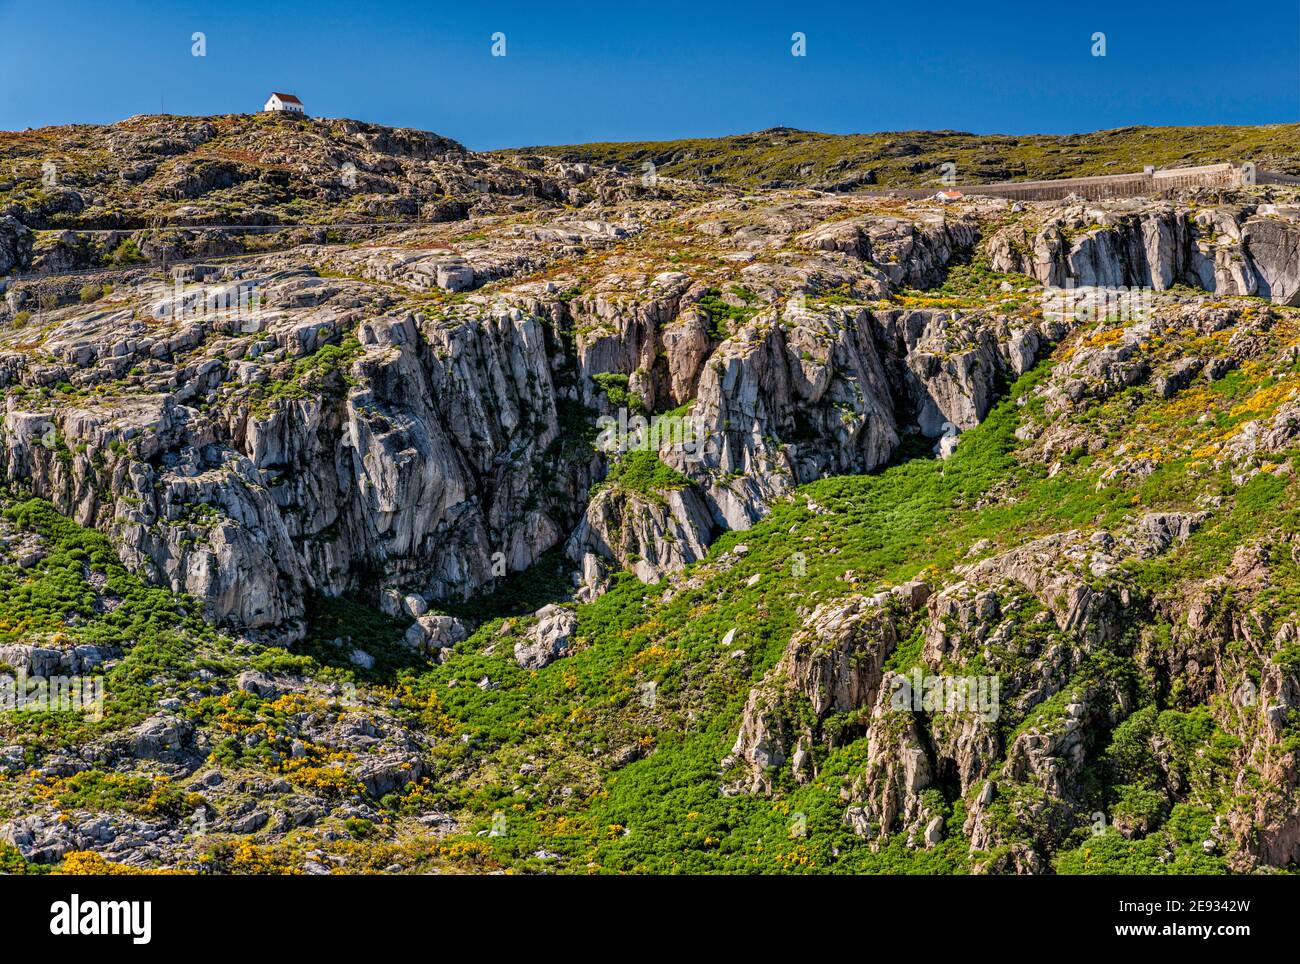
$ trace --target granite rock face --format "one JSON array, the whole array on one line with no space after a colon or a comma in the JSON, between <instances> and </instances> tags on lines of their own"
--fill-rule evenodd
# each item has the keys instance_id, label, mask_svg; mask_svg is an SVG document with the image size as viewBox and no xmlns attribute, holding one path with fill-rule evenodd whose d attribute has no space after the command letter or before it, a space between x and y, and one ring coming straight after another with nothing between
<instances>
[{"instance_id":1,"label":"granite rock face","mask_svg":"<svg viewBox=\"0 0 1300 964\"><path fill-rule=\"evenodd\" d=\"M987 247L994 269L1029 274L1047 285L1150 287L1160 291L1179 283L1222 295L1258 295L1282 305L1300 304L1300 212L1288 206L1265 203L1193 208L1174 203L1118 203L1047 208L1028 224L1018 223L991 236Z\"/></svg>"},{"instance_id":2,"label":"granite rock face","mask_svg":"<svg viewBox=\"0 0 1300 964\"><path fill-rule=\"evenodd\" d=\"M621 173L539 157L508 167L435 136L343 122L272 119L249 138L261 162L302 161L303 195L329 205L354 196L325 173L351 163L371 199L397 210L420 193L399 183L437 184L464 209L346 245L313 242L220 264L186 263L169 283L147 268L12 282L0 307L0 384L5 390L0 472L81 522L108 531L130 567L203 601L216 622L293 639L310 593L338 594L361 585L427 601L463 598L528 568L550 548L564 546L590 596L619 568L650 582L699 560L718 531L749 528L796 486L833 474L872 472L890 461L908 434L921 433L947 456L1008 386L1078 323L1032 310L1043 285L1195 284L1208 292L1258 294L1289 304L1300 298L1294 211L1284 205L1241 202L1194 208L1176 203L1040 204L1027 211L990 198L949 205L776 191L754 196L669 179L649 187ZM166 133L141 120L101 129L124 159L187 158L132 172L122 189L150 199L158 177L201 207L255 182L238 164L217 165L191 153L227 136L214 124L185 123ZM1030 276L1004 296L937 305L927 295L979 247L993 269ZM1148 377L1131 339L1077 355L1093 361L1065 390L1079 396ZM23 267L29 235L54 215L43 208L0 219L0 257ZM592 487L635 453L659 466L647 483ZM94 210L105 187L62 178L60 211ZM669 416L687 423L684 435L635 426ZM589 444L603 417L619 426L610 445ZM1188 372L1160 373L1172 392Z\"/></svg>"},{"instance_id":3,"label":"granite rock face","mask_svg":"<svg viewBox=\"0 0 1300 964\"><path fill-rule=\"evenodd\" d=\"M1130 574L1142 566L1171 565L1189 543L1212 544L1223 530L1206 531L1221 500L1202 495L1196 509L1145 511L1135 503L1112 526L1088 525L1030 538L1001 534L1004 548L990 552L988 539L972 544L938 583L912 581L868 596L855 592L805 611L780 660L749 691L732 750L720 763L722 791L776 796L824 777L823 762L848 744L863 747L847 774L837 772L845 826L877 850L900 838L908 849L933 849L960 831L976 873L1042 873L1084 836L1106 829L1129 841L1148 837L1178 803L1199 806L1212 795L1255 781L1260 797L1225 798L1199 852L1232 854L1233 867L1279 866L1295 858L1300 834L1291 789L1297 785L1296 756L1285 747L1297 695L1294 667L1287 657L1269 656L1263 669L1248 669L1261 653L1285 654L1297 635L1294 622L1257 605L1296 557L1293 535L1274 526L1267 536L1238 545L1180 590L1136 582ZM1292 362L1287 312L1246 303L1214 310L1172 299L1132 326L1112 320L1099 344L1079 337L1022 402L1038 414L1021 422L1019 464L1052 477L1070 452L1097 453L1097 491L1154 473L1153 455L1103 443L1076 413L1141 386L1161 405L1172 396L1194 406L1197 388L1181 375L1170 392L1160 380L1192 364L1193 376L1206 382L1239 366L1257 371ZM1273 390L1275 409L1228 431L1214 449L1236 483L1293 471L1286 459L1300 433L1292 393ZM1180 759L1163 728L1194 716L1220 740L1228 765L1196 769ZM1165 336L1204 351L1204 333L1232 332L1222 359L1152 352ZM1092 781L1101 772L1145 805L1100 809ZM1162 718L1125 673L1130 667L1171 695L1178 708ZM964 822L949 826L946 801L964 800ZM1130 753L1144 762L1136 769L1116 755Z\"/></svg>"},{"instance_id":4,"label":"granite rock face","mask_svg":"<svg viewBox=\"0 0 1300 964\"><path fill-rule=\"evenodd\" d=\"M533 670L541 669L568 653L572 645L578 618L572 609L549 604L535 614L537 621L514 647L515 660L521 668Z\"/></svg>"},{"instance_id":5,"label":"granite rock face","mask_svg":"<svg viewBox=\"0 0 1300 964\"><path fill-rule=\"evenodd\" d=\"M93 868L84 851L133 866L252 872L388 869L734 869L737 841L754 868L879 869L914 851L918 866L1039 874L1094 860L1251 871L1300 861L1296 583L1295 460L1300 434L1295 211L1266 188L1106 204L915 200L770 189L741 191L522 154L484 158L438 137L342 122L178 120L170 132L144 120L83 133L116 149L102 177L71 169L0 216L0 270L36 269L5 281L0 311L0 583L5 604L0 675L105 675L112 685L104 728L3 722L0 836L25 860ZM308 227L256 246L198 226L228 209L257 224L287 216L286 192L315 216L370 216L366 231ZM1152 289L1136 318L1051 311L1054 286ZM769 849L771 812L813 800L821 840ZM544 851L481 845L533 813L556 817ZM627 803L648 788L682 804L679 821ZM699 847L701 830L727 822L729 842ZM152 232L131 219L146 216L189 226Z\"/></svg>"}]
</instances>

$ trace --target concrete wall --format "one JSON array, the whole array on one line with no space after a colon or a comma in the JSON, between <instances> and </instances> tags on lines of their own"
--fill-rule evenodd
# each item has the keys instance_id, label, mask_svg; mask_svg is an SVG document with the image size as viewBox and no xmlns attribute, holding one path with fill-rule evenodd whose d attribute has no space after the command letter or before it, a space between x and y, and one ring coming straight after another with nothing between
<instances>
[{"instance_id":1,"label":"concrete wall","mask_svg":"<svg viewBox=\"0 0 1300 964\"><path fill-rule=\"evenodd\" d=\"M1230 163L1194 167L1178 168L1142 173L975 185L956 185L953 189L968 195L988 196L1027 201L1060 200L1073 194L1089 200L1115 198L1160 196L1175 190L1210 187L1228 187L1240 184L1240 169ZM867 191L863 193L919 199L932 197L943 188L937 187L926 189L900 189ZM1264 174L1258 178L1263 183Z\"/></svg>"}]
</instances>

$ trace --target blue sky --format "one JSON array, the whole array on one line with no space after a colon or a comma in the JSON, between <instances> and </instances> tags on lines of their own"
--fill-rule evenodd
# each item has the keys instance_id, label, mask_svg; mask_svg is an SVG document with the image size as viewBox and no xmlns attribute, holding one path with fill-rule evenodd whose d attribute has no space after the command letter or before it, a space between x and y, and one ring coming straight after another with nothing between
<instances>
[{"instance_id":1,"label":"blue sky","mask_svg":"<svg viewBox=\"0 0 1300 964\"><path fill-rule=\"evenodd\" d=\"M434 130L477 149L533 144L712 136L780 125L842 133L913 129L955 129L986 133L1070 132L1135 125L1300 122L1300 0L1258 0L1238 5L1202 0L1134 0L1090 3L903 0L836 2L605 2L443 3L293 2L157 3L0 0L0 129L115 120L138 113L213 114L257 110L271 89L297 92L311 113ZM791 35L806 34L807 57L791 57ZM1091 56L1092 34L1106 33L1106 57ZM191 56L193 32L206 34L206 57ZM506 57L491 56L492 36L506 34Z\"/></svg>"}]
</instances>

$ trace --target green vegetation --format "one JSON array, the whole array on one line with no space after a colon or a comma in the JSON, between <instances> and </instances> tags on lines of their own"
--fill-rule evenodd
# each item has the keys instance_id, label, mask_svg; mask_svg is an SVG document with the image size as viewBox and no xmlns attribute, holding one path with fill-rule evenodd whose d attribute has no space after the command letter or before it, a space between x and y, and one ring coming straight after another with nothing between
<instances>
[{"instance_id":1,"label":"green vegetation","mask_svg":"<svg viewBox=\"0 0 1300 964\"><path fill-rule=\"evenodd\" d=\"M772 185L916 187L938 186L941 164L955 163L959 184L1140 172L1149 163L1163 168L1211 163L1254 161L1265 169L1300 174L1300 125L1280 124L1254 127L1132 127L1070 135L979 135L949 131L918 131L845 135L824 134L783 128L718 138L533 147L498 153L510 157L521 154L546 154L571 162L615 164L628 171L640 171L643 162L652 161L661 176L712 180L748 189Z\"/></svg>"},{"instance_id":2,"label":"green vegetation","mask_svg":"<svg viewBox=\"0 0 1300 964\"><path fill-rule=\"evenodd\" d=\"M759 311L754 295L739 286L733 286L731 290L732 299L742 302L738 305L726 300L720 289L712 288L696 303L696 307L707 312L710 320L709 335L716 340L726 339L738 326L742 325Z\"/></svg>"},{"instance_id":3,"label":"green vegetation","mask_svg":"<svg viewBox=\"0 0 1300 964\"><path fill-rule=\"evenodd\" d=\"M338 344L326 343L312 353L281 367L284 374L266 383L261 392L262 404L257 407L258 414L264 414L271 401L304 399L326 394L341 394L356 381L347 373L348 366L364 352L359 341L354 335L348 335Z\"/></svg>"},{"instance_id":4,"label":"green vegetation","mask_svg":"<svg viewBox=\"0 0 1300 964\"><path fill-rule=\"evenodd\" d=\"M929 457L933 440L907 434L892 463L870 474L826 478L794 489L748 530L723 533L704 559L655 586L619 572L599 599L574 603L574 566L559 543L525 572L500 575L484 594L433 606L462 620L468 637L438 652L409 618L373 609L383 585L434 586L447 574L417 570L401 549L360 562L341 541L353 518L302 538L302 550L339 567L327 583L349 591L305 598L305 632L282 647L220 633L203 621L197 602L128 573L104 534L81 527L15 488L0 507L0 645L97 646L108 661L105 716L0 712L0 747L19 746L22 767L0 783L0 818L42 807L61 813L106 811L175 822L204 804L192 792L276 796L273 832L200 844L206 870L295 873L317 848L361 868L598 872L953 873L1006 868L1034 848L1057 873L1220 873L1242 867L1240 817L1280 786L1300 747L1300 723L1266 720L1234 698L1236 685L1291 687L1300 659L1294 628L1300 605L1300 483L1294 473L1299 448L1235 455L1235 437L1252 421L1264 426L1300 388L1297 313L1250 302L1233 325L1188 312L1185 327L1144 334L1141 350L1155 372L1184 356L1219 362L1170 397L1143 378L1069 365L1078 353L1117 345L1130 334L1114 318L1069 336L1049 359L1008 387L1000 373L989 381L1002 397L945 461ZM743 791L746 765L728 760L747 701L818 605L873 595L899 636L883 668L992 676L1005 686L1001 715L964 747L989 739L991 767L964 787L944 720L925 719L936 778L919 797L925 821L940 817L945 838L928 848L899 832L868 843L844 819L881 747L869 745L870 706L814 714L810 697L782 690L781 722L813 733L798 780L787 761L766 773L770 794ZM374 364L356 337L321 327L311 355L223 354L264 360L266 381L223 385L258 416L287 401L336 405ZM593 492L638 509L692 483L658 457L658 442L688 407L653 417L633 387L647 373L594 375L607 406L647 417L650 446L617 455ZM979 251L960 254L935 288L895 292L891 305L950 309L983 311L1012 327L1034 316L1033 279L994 271ZM90 463L104 474L169 467L136 438L95 449L44 435L60 504L87 513L71 469ZM122 751L127 729L163 712L199 732L191 751L219 780L157 778L158 761ZM769 131L793 153L770 157L746 140L718 176L765 179L808 150L825 149L799 178L851 176L838 139ZM1059 583L1020 566L967 613L961 593L988 586L969 567L1037 538L1071 532L1079 538L1045 564L1060 563ZM555 375L561 435L540 461L593 460L594 413L577 401L578 374L568 359ZM727 337L764 310L763 300L720 269L700 302L713 340ZM578 625L565 655L539 670L522 668L514 655L548 602L572 608ZM992 140L1002 161L1032 175L1103 136ZM1139 543L1134 525L1146 512L1198 512L1186 541L1111 558L1098 546ZM213 505L166 506L186 550L241 524ZM963 135L917 135L921 154L881 141L878 176L964 145ZM53 405L94 404L94 388L82 372L59 384L11 391ZM951 591L922 615L888 589L915 577ZM62 749L114 764L70 775L38 768L44 755ZM1025 760L1039 749L1060 761L1068 800ZM1134 129L1095 154L1102 167L1146 141ZM997 844L972 855L967 821L976 811ZM883 358L882 371L896 391L915 359ZM564 302L601 289L558 272ZM285 829L278 821L307 796L311 821ZM0 871L31 872L19 854L0 846ZM473 539L511 551L494 519ZM509 496L517 491L504 457L489 470ZM861 305L847 282L816 301ZM360 414L382 431L385 414L353 393ZM842 370L826 396L840 401L856 387ZM581 336L557 321L544 333L570 345ZM877 673L858 650L845 657L849 672ZM800 344L809 363L839 333ZM747 484L737 472L709 480L720 489ZM151 380L161 366L145 360L131 377ZM1268 324L1249 329L1247 312L1269 311ZM997 785L988 802L975 803L985 777ZM86 285L85 304L109 293ZM1083 731L1077 755L1065 737ZM312 204L285 204L305 218Z\"/></svg>"},{"instance_id":5,"label":"green vegetation","mask_svg":"<svg viewBox=\"0 0 1300 964\"><path fill-rule=\"evenodd\" d=\"M49 746L71 746L95 733L116 730L149 716L163 692L193 671L199 648L216 642L216 633L202 621L193 602L162 589L147 586L123 567L104 534L83 528L58 514L48 502L33 500L16 504L3 511L4 519L42 538L46 555L26 570L12 563L0 565L0 644L48 638L61 645L86 644L125 655L106 675L104 717L98 721L74 712L40 713L17 711L0 714L0 735L8 741Z\"/></svg>"},{"instance_id":6,"label":"green vegetation","mask_svg":"<svg viewBox=\"0 0 1300 964\"><path fill-rule=\"evenodd\" d=\"M963 309L978 309L993 303L1006 310L1033 304L1039 296L1018 291L1027 287L1031 292L1039 291L1039 284L1035 279L1020 275L996 272L989 267L987 260L981 256L965 260L956 260L948 266L942 283L925 291L903 290L892 299L910 307L935 307Z\"/></svg>"},{"instance_id":7,"label":"green vegetation","mask_svg":"<svg viewBox=\"0 0 1300 964\"><path fill-rule=\"evenodd\" d=\"M101 772L88 770L57 781L45 790L60 809L120 810L141 816L178 818L188 816L201 802L201 798L184 793L174 787L164 778Z\"/></svg>"},{"instance_id":8,"label":"green vegetation","mask_svg":"<svg viewBox=\"0 0 1300 964\"><path fill-rule=\"evenodd\" d=\"M578 607L577 643L569 655L538 672L519 668L512 649L536 609L572 590L561 549L477 599L442 606L473 630L446 662L434 663L401 642L409 621L380 615L362 601L371 593L309 599L307 637L291 651L231 643L204 626L189 603L127 575L103 536L74 525L41 501L19 502L4 518L43 539L45 557L31 569L0 569L0 642L49 632L114 647L125 655L113 671L105 722L0 717L4 737L33 746L70 744L143 718L163 692L194 685L198 666L354 685L381 697L385 708L429 736L430 776L374 801L382 819L348 818L347 841L380 859L390 845L387 826L433 810L455 813L462 829L412 859L467 868L617 872L962 873L999 853L971 855L962 830L969 801L942 784L927 791L926 808L946 821L947 839L931 849L914 849L897 834L875 850L845 825L842 793L865 768L869 749L858 720L834 718L823 724L837 738L815 749L817 778L798 785L786 770L773 775L773 795L719 795L720 763L730 750L749 689L776 663L809 607L921 576L939 580L985 539L990 552L1068 528L1117 528L1141 509L1182 508L1210 482L1223 503L1180 549L1129 567L1133 588L1153 596L1229 564L1235 548L1273 524L1291 525L1293 478L1267 472L1235 485L1224 470L1198 476L1194 452L1166 458L1141 480L1104 482L1094 456L1078 455L1055 474L1020 453L1019 426L1044 415L1039 391L1053 371L1049 362L1020 379L945 461L910 456L872 475L827 478L800 488L749 531L726 533L671 595L621 574L598 600ZM1153 619L1142 637L1126 632L1080 662L1066 686L1028 712L1009 704L997 725L1004 746L1032 727L1050 731L1084 690L1114 693L1114 727L1100 730L1080 785L1102 822L1053 826L1029 788L1010 783L988 813L1007 839L1058 834L1052 867L1060 873L1223 872L1227 857L1204 846L1235 797L1230 783L1241 742L1226 731L1214 709L1179 684L1162 691L1133 655L1140 645L1169 647L1172 627ZM338 710L292 694L277 699L201 687L184 708L187 719L220 732L207 765L275 772L305 792L345 801L365 792L331 752L296 735L300 713ZM176 814L194 801L146 776L87 772L42 790L59 807ZM1016 649L1045 650L1063 639L1042 603L1006 598L1009 646L950 669L978 673L984 659L1015 666ZM652 496L688 482L648 450L617 459L604 485ZM360 348L347 339L295 362L289 383L326 386ZM1157 417L1173 432L1185 427L1168 400L1148 395L1122 403L1135 432ZM949 274L949 295L974 298L1005 281L974 262ZM1262 381L1214 386L1224 411L1257 412ZM272 872L287 865L220 844L212 866ZM901 672L920 664L926 640L912 633L895 648L888 668ZM627 391L625 378L603 378L605 393ZM1280 607L1292 600L1281 580L1271 589ZM659 698L652 710L640 698L649 683ZM356 647L374 659L364 667L349 657ZM1177 799L1157 773L1185 788ZM1232 425L1211 416L1204 432Z\"/></svg>"},{"instance_id":9,"label":"green vegetation","mask_svg":"<svg viewBox=\"0 0 1300 964\"><path fill-rule=\"evenodd\" d=\"M115 266L126 266L143 263L148 260L140 249L136 241L131 238L125 238L106 256L105 263Z\"/></svg>"},{"instance_id":10,"label":"green vegetation","mask_svg":"<svg viewBox=\"0 0 1300 964\"><path fill-rule=\"evenodd\" d=\"M627 453L614 462L605 480L596 487L613 486L622 490L646 495L686 487L691 483L686 476L662 462L655 451L639 450Z\"/></svg>"},{"instance_id":11,"label":"green vegetation","mask_svg":"<svg viewBox=\"0 0 1300 964\"><path fill-rule=\"evenodd\" d=\"M629 380L628 374L610 373L598 373L592 376L592 380L605 395L613 409L626 408L630 414L644 414L645 409L643 400L636 394L628 390Z\"/></svg>"},{"instance_id":12,"label":"green vegetation","mask_svg":"<svg viewBox=\"0 0 1300 964\"><path fill-rule=\"evenodd\" d=\"M366 605L354 593L338 597L314 595L307 600L308 636L292 658L306 661L294 667L294 672L312 672L324 667L333 667L338 678L362 682L391 681L399 670L414 668L422 663L417 654L399 642L408 622L389 617ZM363 649L375 658L373 668L363 669L350 662L347 657L352 646ZM335 639L348 641L348 646L335 645Z\"/></svg>"},{"instance_id":13,"label":"green vegetation","mask_svg":"<svg viewBox=\"0 0 1300 964\"><path fill-rule=\"evenodd\" d=\"M1224 874L1227 869L1223 857L1205 853L1201 845L1212 833L1213 815L1189 805L1176 805L1169 819L1158 831L1137 839L1128 839L1113 830L1106 830L1084 844L1059 854L1054 863L1056 871L1063 874L1145 875L1196 874Z\"/></svg>"},{"instance_id":14,"label":"green vegetation","mask_svg":"<svg viewBox=\"0 0 1300 964\"><path fill-rule=\"evenodd\" d=\"M861 772L868 746L860 738L818 756L818 779L800 787L781 775L774 798L717 795L718 766L733 741L748 688L776 661L799 620L794 604L803 606L949 569L984 539L1003 547L1073 527L1119 528L1135 509L1182 508L1186 461L1169 460L1136 487L1100 484L1089 459L1049 477L1042 466L1017 460L1016 428L1024 417L1038 417L1033 394L1051 372L1043 365L1020 381L945 462L914 458L873 475L826 479L803 487L749 532L726 534L694 572L699 585L662 602L660 590L621 576L607 595L578 610L581 649L537 675L518 672L508 658L483 652L500 627L490 624L457 649L457 660L424 674L417 684L440 695L449 718L493 759L545 759L550 778L580 780L575 743L611 753L633 740L643 757L610 774L584 807L544 805L493 780L464 790L457 803L485 816L496 809L512 814L509 835L489 839L490 861L527 870L537 848L588 860L603 871L962 872L969 869L962 800L941 794L932 808L949 816L950 837L933 851L912 851L898 837L874 852L843 827L840 791L851 774ZM1055 865L1059 872L1223 872L1226 858L1203 848L1213 822L1231 802L1225 783L1238 744L1181 690L1161 695L1144 682L1131 655L1134 639L1124 636L1081 669L1071 685L1028 717L1009 712L1000 723L1006 741L1029 726L1050 726L1081 687L1100 686L1129 694L1139 708L1114 730L1085 783L1108 821L1096 837L1087 823L1068 831ZM1182 549L1144 567L1167 567L1163 589L1179 586L1183 568L1204 574L1209 545L1230 546L1250 537L1242 526L1265 527L1293 482L1261 476L1228 495L1218 523L1205 525ZM1150 784L1154 747L1161 747L1161 765L1194 790L1195 802L1171 804L1164 788ZM1057 631L1037 619L1043 607L1028 605L1015 615L1019 646L1041 631L1046 646ZM740 672L717 647L730 630L749 656ZM488 693L445 685L449 678L481 675L501 683ZM898 648L890 666L900 671L915 663L921 640L908 640ZM638 708L639 685L653 680L661 701L654 715ZM996 808L1014 833L1023 832L1011 796ZM748 552L732 565L717 569L712 562L743 541ZM654 478L655 460L643 459L628 477ZM792 814L802 814L807 836L792 833ZM545 719L555 719L564 741L555 745Z\"/></svg>"},{"instance_id":15,"label":"green vegetation","mask_svg":"<svg viewBox=\"0 0 1300 964\"><path fill-rule=\"evenodd\" d=\"M24 859L20 851L10 843L0 841L0 874L18 876L33 874L49 873L49 867L30 863Z\"/></svg>"}]
</instances>

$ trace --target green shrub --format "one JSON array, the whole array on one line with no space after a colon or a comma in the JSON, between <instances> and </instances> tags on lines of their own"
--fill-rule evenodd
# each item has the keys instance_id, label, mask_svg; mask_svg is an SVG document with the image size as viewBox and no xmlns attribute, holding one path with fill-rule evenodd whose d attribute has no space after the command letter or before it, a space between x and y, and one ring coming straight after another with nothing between
<instances>
[{"instance_id":1,"label":"green shrub","mask_svg":"<svg viewBox=\"0 0 1300 964\"><path fill-rule=\"evenodd\" d=\"M644 405L640 397L628 390L629 380L628 374L610 373L598 373L592 376L592 380L605 395L614 409L626 408L630 414L644 414Z\"/></svg>"},{"instance_id":2,"label":"green shrub","mask_svg":"<svg viewBox=\"0 0 1300 964\"><path fill-rule=\"evenodd\" d=\"M712 287L695 305L706 312L709 318L709 337L715 340L722 340L728 337L734 329L747 321L757 313L758 308L747 305L737 306L725 301L720 290ZM752 296L745 298L749 293L742 289L736 293L738 298L747 301L752 300Z\"/></svg>"},{"instance_id":3,"label":"green shrub","mask_svg":"<svg viewBox=\"0 0 1300 964\"><path fill-rule=\"evenodd\" d=\"M375 824L369 820L354 817L345 819L344 824L345 830L353 837L360 840L364 840L374 836L376 829Z\"/></svg>"},{"instance_id":4,"label":"green shrub","mask_svg":"<svg viewBox=\"0 0 1300 964\"><path fill-rule=\"evenodd\" d=\"M131 238L125 238L118 244L108 256L108 262L114 265L124 266L143 263L148 260L140 249L136 241Z\"/></svg>"}]
</instances>

